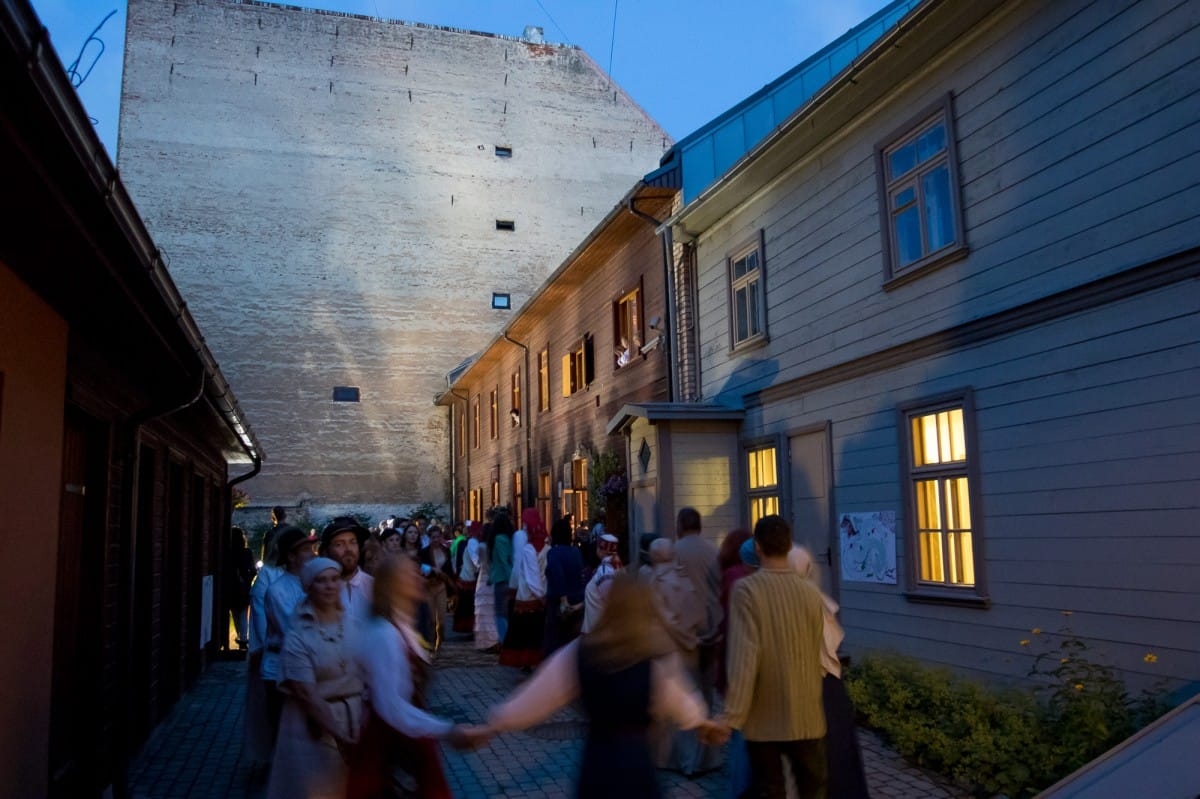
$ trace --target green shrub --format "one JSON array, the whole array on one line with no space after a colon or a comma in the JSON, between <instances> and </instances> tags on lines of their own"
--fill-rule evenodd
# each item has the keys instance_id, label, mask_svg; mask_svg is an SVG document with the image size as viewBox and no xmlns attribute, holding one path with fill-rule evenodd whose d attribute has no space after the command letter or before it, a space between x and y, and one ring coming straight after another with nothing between
<instances>
[{"instance_id":1,"label":"green shrub","mask_svg":"<svg viewBox=\"0 0 1200 799\"><path fill-rule=\"evenodd\" d=\"M1034 639L1020 642L1025 648L1036 642L1041 650L1030 673L1034 687L1022 689L985 686L941 668L930 667L900 655L870 655L848 671L845 685L864 725L880 732L904 758L944 775L980 796L1028 797L1085 764L1167 710L1161 690L1148 691L1132 700L1116 670L1089 657L1087 644L1065 628L1056 637L1033 630ZM1147 663L1156 660L1153 654L1146 655Z\"/></svg>"}]
</instances>

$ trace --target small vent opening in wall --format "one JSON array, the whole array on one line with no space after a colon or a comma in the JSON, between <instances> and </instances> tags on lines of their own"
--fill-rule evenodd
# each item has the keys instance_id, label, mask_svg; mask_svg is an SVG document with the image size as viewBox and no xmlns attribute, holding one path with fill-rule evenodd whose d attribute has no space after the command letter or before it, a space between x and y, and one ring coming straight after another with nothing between
<instances>
[{"instance_id":1,"label":"small vent opening in wall","mask_svg":"<svg viewBox=\"0 0 1200 799\"><path fill-rule=\"evenodd\" d=\"M497 230L506 231L515 231L515 220L508 220L496 219L495 224Z\"/></svg>"},{"instance_id":2,"label":"small vent opening in wall","mask_svg":"<svg viewBox=\"0 0 1200 799\"><path fill-rule=\"evenodd\" d=\"M338 402L360 402L360 391L359 387L335 386L333 389L333 401Z\"/></svg>"},{"instance_id":3,"label":"small vent opening in wall","mask_svg":"<svg viewBox=\"0 0 1200 799\"><path fill-rule=\"evenodd\" d=\"M512 148L507 146L497 146L495 148L495 156L502 158L511 158L513 154Z\"/></svg>"}]
</instances>

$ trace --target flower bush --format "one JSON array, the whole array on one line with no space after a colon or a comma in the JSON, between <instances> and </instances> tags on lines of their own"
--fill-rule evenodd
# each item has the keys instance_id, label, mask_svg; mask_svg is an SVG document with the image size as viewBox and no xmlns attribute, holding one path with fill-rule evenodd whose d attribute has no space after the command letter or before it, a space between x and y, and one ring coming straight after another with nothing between
<instances>
[{"instance_id":1,"label":"flower bush","mask_svg":"<svg viewBox=\"0 0 1200 799\"><path fill-rule=\"evenodd\" d=\"M1047 634L1035 627L1019 646L1037 651L1031 671L1031 689L991 687L899 655L873 655L848 670L845 685L864 725L880 732L905 758L948 777L979 796L1029 797L1098 756L1167 710L1162 682L1134 699L1115 669L1092 658L1087 643L1065 626L1058 634ZM1154 664L1158 656L1148 652L1142 660Z\"/></svg>"}]
</instances>

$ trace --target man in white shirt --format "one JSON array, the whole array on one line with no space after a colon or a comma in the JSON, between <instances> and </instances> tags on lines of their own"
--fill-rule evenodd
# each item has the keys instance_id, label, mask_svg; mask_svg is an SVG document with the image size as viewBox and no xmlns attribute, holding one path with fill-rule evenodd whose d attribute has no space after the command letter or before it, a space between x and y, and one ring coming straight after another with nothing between
<instances>
[{"instance_id":1,"label":"man in white shirt","mask_svg":"<svg viewBox=\"0 0 1200 799\"><path fill-rule=\"evenodd\" d=\"M623 566L618 554L619 539L612 534L602 533L597 540L597 556L602 560L585 588L585 611L581 631L584 635L593 629L601 616L613 578Z\"/></svg>"},{"instance_id":2,"label":"man in white shirt","mask_svg":"<svg viewBox=\"0 0 1200 799\"><path fill-rule=\"evenodd\" d=\"M284 573L267 589L265 598L266 644L262 658L261 675L267 689L267 712L273 741L278 728L283 699L277 687L281 679L281 652L284 639L289 628L295 608L306 597L299 577L304 565L314 558L313 546L315 540L298 527L287 526L280 529L277 534L278 565L284 568Z\"/></svg>"},{"instance_id":3,"label":"man in white shirt","mask_svg":"<svg viewBox=\"0 0 1200 799\"><path fill-rule=\"evenodd\" d=\"M336 561L341 565L343 582L342 603L348 618L362 621L371 614L373 579L359 568L360 550L369 537L369 532L354 517L343 516L334 518L322 531L319 554Z\"/></svg>"}]
</instances>

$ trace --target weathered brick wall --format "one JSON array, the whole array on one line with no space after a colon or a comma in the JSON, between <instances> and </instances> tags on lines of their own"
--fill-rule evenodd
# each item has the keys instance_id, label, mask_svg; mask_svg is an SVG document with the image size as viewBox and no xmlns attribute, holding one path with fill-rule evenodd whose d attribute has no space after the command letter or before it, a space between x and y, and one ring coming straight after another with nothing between
<instances>
[{"instance_id":1,"label":"weathered brick wall","mask_svg":"<svg viewBox=\"0 0 1200 799\"><path fill-rule=\"evenodd\" d=\"M269 456L262 473L245 486L256 504L446 501L448 436L445 412L432 406L447 371L490 339L509 316L490 310L491 291L509 291L517 308L671 143L664 133L579 50L492 36L264 4L186 0L130 0L118 161L124 179ZM334 385L360 386L362 403L332 403ZM514 220L515 232L497 231L496 219ZM497 158L495 145L513 147L512 158Z\"/></svg>"}]
</instances>

